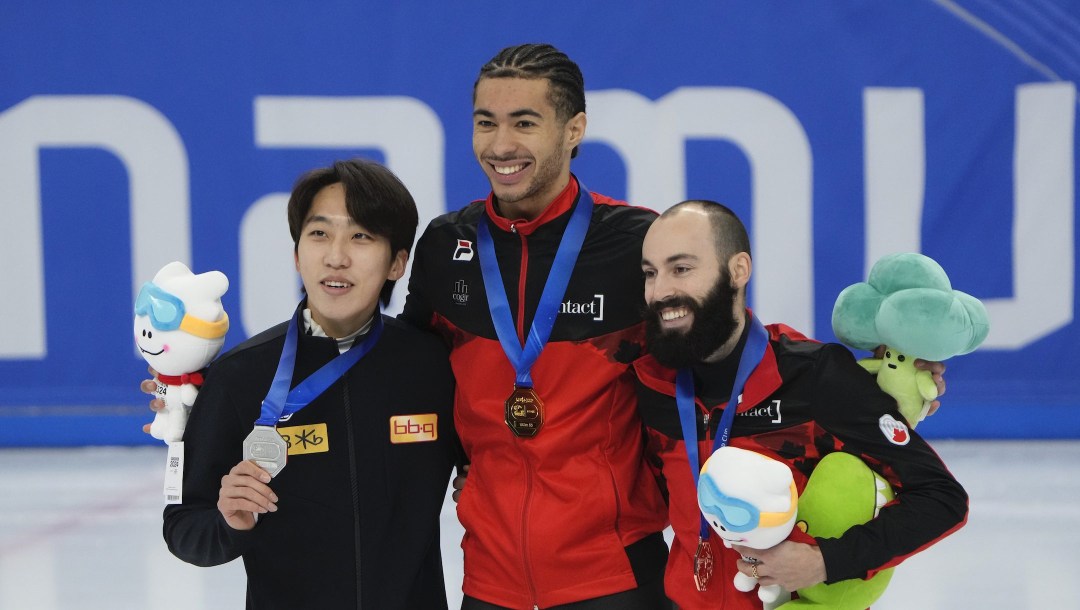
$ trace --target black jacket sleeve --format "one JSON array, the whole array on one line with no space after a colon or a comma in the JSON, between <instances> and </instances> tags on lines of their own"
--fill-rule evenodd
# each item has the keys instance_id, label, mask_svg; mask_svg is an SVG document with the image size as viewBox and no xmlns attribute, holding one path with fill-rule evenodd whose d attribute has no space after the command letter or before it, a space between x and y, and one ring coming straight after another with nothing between
<instances>
[{"instance_id":1,"label":"black jacket sleeve","mask_svg":"<svg viewBox=\"0 0 1080 610\"><path fill-rule=\"evenodd\" d=\"M163 534L168 547L175 556L186 562L200 566L220 565L239 557L244 551L255 530L241 531L231 528L216 507L222 477L243 459L242 443L254 420L244 426L238 416L228 392L230 381L225 367L216 362L211 368L196 400L184 435L185 461L183 480L183 503L164 508Z\"/></svg>"},{"instance_id":2,"label":"black jacket sleeve","mask_svg":"<svg viewBox=\"0 0 1080 610\"><path fill-rule=\"evenodd\" d=\"M887 415L899 422L904 422L894 399L879 388L875 379L857 364L850 352L840 345L825 345L819 362L814 412L814 417L818 424L843 444L843 450L860 458L890 482L896 493L896 500L884 507L876 518L863 525L853 526L838 539L818 539L830 583L852 578L865 578L899 563L907 557L931 545L961 526L967 520L968 496L927 442L911 429L906 443L890 441L882 429L881 418Z\"/></svg>"},{"instance_id":3,"label":"black jacket sleeve","mask_svg":"<svg viewBox=\"0 0 1080 610\"><path fill-rule=\"evenodd\" d=\"M403 310L399 317L417 328L428 329L432 327L434 311L426 293L428 278L428 265L423 256L431 249L430 242L434 241L433 230L430 223L414 247L414 256L408 288L408 293Z\"/></svg>"}]
</instances>

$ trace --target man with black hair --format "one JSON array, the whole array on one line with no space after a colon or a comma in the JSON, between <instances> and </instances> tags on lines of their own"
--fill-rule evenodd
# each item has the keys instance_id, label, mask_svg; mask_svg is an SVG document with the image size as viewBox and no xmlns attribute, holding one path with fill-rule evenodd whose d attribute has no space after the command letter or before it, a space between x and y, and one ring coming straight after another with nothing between
<instances>
[{"instance_id":1,"label":"man with black hair","mask_svg":"<svg viewBox=\"0 0 1080 610\"><path fill-rule=\"evenodd\" d=\"M505 48L483 67L474 86L473 148L493 190L486 198L433 220L418 243L403 317L419 325L436 329L448 340L457 387L455 420L470 466L457 511L464 528L464 609L563 607L579 610L670 608L662 587L667 550L661 534L668 521L663 496L644 458L644 437L636 408L630 363L642 352L639 261L641 241L656 214L589 191L569 170L586 129L584 85L579 67L564 54L546 43Z\"/></svg>"},{"instance_id":2,"label":"man with black hair","mask_svg":"<svg viewBox=\"0 0 1080 610\"><path fill-rule=\"evenodd\" d=\"M200 567L218 565L242 556L248 576L248 608L370 608L411 610L447 608L439 542L439 516L451 470L459 456L452 420L453 381L445 349L435 337L380 313L396 280L402 276L417 226L417 211L411 195L391 172L375 162L354 160L304 174L295 185L287 208L295 259L306 293L293 318L247 340L211 364L184 434L186 460L182 502L164 510L164 536L173 554ZM248 451L249 434L261 427L280 441L285 467L269 459L271 451Z\"/></svg>"},{"instance_id":3,"label":"man with black hair","mask_svg":"<svg viewBox=\"0 0 1080 610\"><path fill-rule=\"evenodd\" d=\"M650 228L644 240L641 265L645 278L646 324L649 353L634 364L639 380L639 408L668 487L671 519L675 534L666 579L666 591L681 610L761 609L756 592L738 592L731 581L737 570L765 585L780 585L792 591L819 583L871 577L962 527L967 515L967 495L927 443L905 424L894 399L883 392L842 345L816 343L783 324L763 325L746 307L746 291L752 270L750 244L742 223L728 208L711 201L685 201L666 211ZM780 460L791 468L800 494L816 464L829 453L842 451L858 457L892 485L898 497L865 525L854 526L838 538L798 542L789 539L768 550L727 549L702 521L698 506L695 474L712 451L729 439L732 445ZM756 564L743 561L737 551L757 559ZM732 515L741 516L741 506L732 504ZM751 521L735 527L753 527Z\"/></svg>"}]
</instances>

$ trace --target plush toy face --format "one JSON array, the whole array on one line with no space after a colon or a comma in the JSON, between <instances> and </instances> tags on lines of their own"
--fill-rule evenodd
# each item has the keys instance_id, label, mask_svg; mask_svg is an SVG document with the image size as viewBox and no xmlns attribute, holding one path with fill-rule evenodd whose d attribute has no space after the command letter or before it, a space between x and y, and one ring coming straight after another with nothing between
<instances>
[{"instance_id":1,"label":"plush toy face","mask_svg":"<svg viewBox=\"0 0 1080 610\"><path fill-rule=\"evenodd\" d=\"M217 354L223 343L223 338L209 339L195 336L179 330L169 331L156 330L149 316L136 316L134 326L136 344L146 362L160 373L173 376L197 371L205 367Z\"/></svg>"},{"instance_id":2,"label":"plush toy face","mask_svg":"<svg viewBox=\"0 0 1080 610\"><path fill-rule=\"evenodd\" d=\"M906 390L906 380L914 377L916 370L914 364L915 358L902 353L895 349L887 347L878 374L879 385L888 392L892 390Z\"/></svg>"},{"instance_id":3,"label":"plush toy face","mask_svg":"<svg viewBox=\"0 0 1080 610\"><path fill-rule=\"evenodd\" d=\"M227 290L228 282L224 275L217 271L195 275L182 263L174 262L163 268L154 279L143 286L135 305L134 336L140 354L158 372L167 375L179 375L197 371L205 367L216 355L222 346L228 326L228 319L220 302L220 296Z\"/></svg>"},{"instance_id":4,"label":"plush toy face","mask_svg":"<svg viewBox=\"0 0 1080 610\"><path fill-rule=\"evenodd\" d=\"M785 464L753 452L733 447L721 447L707 460L702 470L698 488L699 507L715 533L727 543L762 549L774 546L787 538L796 520L798 496L790 470Z\"/></svg>"}]
</instances>

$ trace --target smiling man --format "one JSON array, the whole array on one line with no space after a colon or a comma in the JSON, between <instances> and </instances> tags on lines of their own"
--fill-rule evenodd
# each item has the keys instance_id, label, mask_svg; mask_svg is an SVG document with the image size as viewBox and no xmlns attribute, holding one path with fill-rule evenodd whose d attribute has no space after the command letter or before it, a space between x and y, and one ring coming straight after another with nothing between
<instances>
[{"instance_id":1,"label":"smiling man","mask_svg":"<svg viewBox=\"0 0 1080 610\"><path fill-rule=\"evenodd\" d=\"M666 577L666 592L681 609L758 609L763 607L755 592L739 592L731 583L736 570L758 579L761 585L780 585L791 591L818 583L868 577L896 564L959 528L966 520L967 496L927 443L904 425L895 400L883 392L843 345L815 343L784 324L762 325L746 307L746 293L753 267L749 241L744 226L728 208L710 201L687 201L668 209L650 228L643 244L641 267L644 274L649 353L634 364L639 378L640 411L668 484L671 520L675 534ZM898 497L867 524L853 527L838 538L820 538L810 543L788 540L768 550L739 549L761 561L752 566L707 531L697 505L696 474L715 448L730 438L730 445L780 460L791 468L800 494L815 466L827 455L841 450L860 458L895 488ZM902 443L894 433L898 425L906 430Z\"/></svg>"},{"instance_id":2,"label":"smiling man","mask_svg":"<svg viewBox=\"0 0 1080 610\"><path fill-rule=\"evenodd\" d=\"M211 364L183 438L187 462L183 480L183 503L165 508L163 533L171 551L182 560L201 566L218 565L242 556L248 576L248 608L350 608L443 609L447 607L439 544L439 515L458 448L451 420L453 382L445 350L437 338L381 314L379 304L388 300L394 283L403 273L418 221L413 197L390 171L374 162L355 160L307 173L296 184L288 205L289 226L295 245L295 260L306 294L292 319L247 340ZM251 448L253 429L265 431L260 452ZM272 460L275 445L280 447L281 463Z\"/></svg>"},{"instance_id":3,"label":"smiling man","mask_svg":"<svg viewBox=\"0 0 1080 610\"><path fill-rule=\"evenodd\" d=\"M642 352L639 257L642 237L656 214L589 191L570 171L570 163L584 137L586 125L584 83L577 65L551 45L529 44L504 49L482 68L474 87L473 151L492 188L487 198L433 220L418 243L404 316L417 324L438 330L447 340L457 384L455 421L471 467L457 509L464 528L464 609L572 607L576 610L649 610L671 607L661 588L667 551L661 532L666 524L666 510L660 490L644 459L644 437L636 409L630 363Z\"/></svg>"}]
</instances>

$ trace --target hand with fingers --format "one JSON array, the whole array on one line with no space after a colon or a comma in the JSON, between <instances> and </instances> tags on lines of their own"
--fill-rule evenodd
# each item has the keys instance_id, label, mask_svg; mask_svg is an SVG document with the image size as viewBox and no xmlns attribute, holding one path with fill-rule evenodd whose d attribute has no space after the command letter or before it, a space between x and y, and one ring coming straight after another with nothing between
<instances>
[{"instance_id":1,"label":"hand with fingers","mask_svg":"<svg viewBox=\"0 0 1080 610\"><path fill-rule=\"evenodd\" d=\"M469 464L465 464L458 467L458 473L454 478L452 482L452 486L454 490L452 494L452 498L455 503L459 501L463 490L467 481L468 472L470 467Z\"/></svg>"},{"instance_id":2,"label":"hand with fingers","mask_svg":"<svg viewBox=\"0 0 1080 610\"><path fill-rule=\"evenodd\" d=\"M788 591L795 591L824 581L827 575L823 558L817 546L788 540L768 549L755 549L738 545L732 547L744 557L736 562L739 572L754 579L763 587L779 585ZM747 561L747 557L752 557L755 561Z\"/></svg>"},{"instance_id":3,"label":"hand with fingers","mask_svg":"<svg viewBox=\"0 0 1080 610\"><path fill-rule=\"evenodd\" d=\"M157 373L152 367L148 367L148 371L152 378L143 380L140 384L140 390L144 393L155 397L149 403L149 408L155 415L165 409L165 403L158 396L158 385L156 381ZM142 431L147 434L150 434L151 423L147 423L142 426Z\"/></svg>"},{"instance_id":4,"label":"hand with fingers","mask_svg":"<svg viewBox=\"0 0 1080 610\"><path fill-rule=\"evenodd\" d=\"M231 469L222 479L217 506L229 526L237 530L249 530L255 527L256 515L277 511L278 498L269 485L272 477L264 470L251 461L242 461Z\"/></svg>"}]
</instances>

